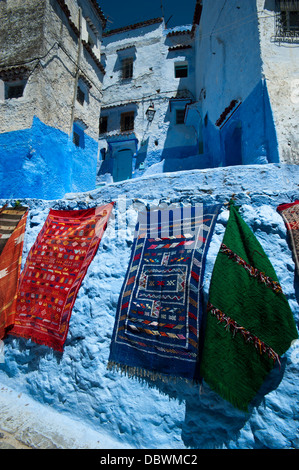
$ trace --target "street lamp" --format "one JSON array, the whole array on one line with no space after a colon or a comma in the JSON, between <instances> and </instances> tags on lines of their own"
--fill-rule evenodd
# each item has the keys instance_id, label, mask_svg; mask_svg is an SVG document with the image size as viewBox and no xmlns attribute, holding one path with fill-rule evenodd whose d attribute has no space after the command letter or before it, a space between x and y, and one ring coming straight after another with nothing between
<instances>
[{"instance_id":1,"label":"street lamp","mask_svg":"<svg viewBox=\"0 0 299 470\"><path fill-rule=\"evenodd\" d=\"M147 110L146 113L147 118L149 122L152 122L154 118L155 112L157 111L155 111L153 102L151 102L150 105Z\"/></svg>"}]
</instances>

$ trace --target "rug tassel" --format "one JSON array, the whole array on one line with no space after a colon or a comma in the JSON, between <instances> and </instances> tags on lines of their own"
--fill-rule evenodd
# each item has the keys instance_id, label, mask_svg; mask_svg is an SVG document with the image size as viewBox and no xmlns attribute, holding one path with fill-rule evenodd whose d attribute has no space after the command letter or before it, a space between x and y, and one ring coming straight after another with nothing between
<instances>
[{"instance_id":1,"label":"rug tassel","mask_svg":"<svg viewBox=\"0 0 299 470\"><path fill-rule=\"evenodd\" d=\"M195 381L191 381L187 379L183 379L179 377L174 376L170 376L157 372L153 372L144 368L131 367L124 365L111 361L109 361L107 365L107 371L119 372L125 375L130 378L135 377L142 379L149 379L155 382L158 380L162 381L164 383L177 383L183 380L188 385L197 383Z\"/></svg>"}]
</instances>

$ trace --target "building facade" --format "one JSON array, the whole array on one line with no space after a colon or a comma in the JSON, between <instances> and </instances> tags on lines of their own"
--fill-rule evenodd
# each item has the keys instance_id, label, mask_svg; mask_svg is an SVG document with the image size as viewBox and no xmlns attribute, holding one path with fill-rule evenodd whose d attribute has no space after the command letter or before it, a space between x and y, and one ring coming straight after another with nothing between
<instances>
[{"instance_id":1,"label":"building facade","mask_svg":"<svg viewBox=\"0 0 299 470\"><path fill-rule=\"evenodd\" d=\"M53 198L63 196L66 192L90 190L95 187L96 166L98 153L98 117L101 101L101 92L104 70L100 61L101 39L106 20L96 0L23 0L6 0L0 2L0 38L2 52L0 62L0 142L2 157L0 163L1 195L5 197L16 196Z\"/></svg>"},{"instance_id":2,"label":"building facade","mask_svg":"<svg viewBox=\"0 0 299 470\"><path fill-rule=\"evenodd\" d=\"M278 163L299 164L298 118L299 88L299 2L295 0L194 0L194 15L189 24L169 29L161 17L113 30L106 30L106 19L97 0L1 0L0 5L0 38L2 50L0 61L0 197L39 197L47 199L61 197L68 192L84 192L103 184L158 173L239 165Z\"/></svg>"},{"instance_id":3,"label":"building facade","mask_svg":"<svg viewBox=\"0 0 299 470\"><path fill-rule=\"evenodd\" d=\"M299 164L298 118L299 36L299 1L251 0L244 2L236 0L216 0L212 2L204 0L196 3L200 14L200 20L195 29L194 43L196 59L196 108L201 117L204 152L207 156L211 167L252 164L282 163Z\"/></svg>"},{"instance_id":4,"label":"building facade","mask_svg":"<svg viewBox=\"0 0 299 470\"><path fill-rule=\"evenodd\" d=\"M107 174L117 181L139 176L151 168L160 168L162 162L171 171L178 168L173 161L198 154L198 140L194 128L185 124L186 105L194 101L194 58L190 26L167 29L162 18L152 20L103 33L102 58L106 73L103 82L103 97L100 120L100 142L101 154L98 176L99 181L104 180Z\"/></svg>"},{"instance_id":5,"label":"building facade","mask_svg":"<svg viewBox=\"0 0 299 470\"><path fill-rule=\"evenodd\" d=\"M251 0L244 2L237 0L196 0L192 24L171 29L166 28L162 18L104 33L103 38L102 58L106 71L103 83L103 104L100 121L100 154L98 174L98 181L117 181L150 173L193 169L214 168L222 166L276 163L299 163L298 116L299 62L298 42L299 30L299 2L286 0ZM153 109L154 117L149 122L147 110Z\"/></svg>"}]
</instances>

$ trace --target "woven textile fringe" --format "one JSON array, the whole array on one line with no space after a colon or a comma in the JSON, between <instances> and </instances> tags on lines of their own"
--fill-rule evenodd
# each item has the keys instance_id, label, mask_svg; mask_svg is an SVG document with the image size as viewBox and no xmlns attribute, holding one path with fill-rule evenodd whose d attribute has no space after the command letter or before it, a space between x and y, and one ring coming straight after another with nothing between
<instances>
[{"instance_id":1,"label":"woven textile fringe","mask_svg":"<svg viewBox=\"0 0 299 470\"><path fill-rule=\"evenodd\" d=\"M172 375L168 375L146 369L139 367L134 367L121 364L112 361L108 361L107 370L117 372L125 375L130 378L134 377L142 379L149 379L154 382L157 381L161 381L165 383L173 383L177 384L183 381L185 383L190 385L194 384L198 384L200 382L197 380L191 380L184 378L179 377Z\"/></svg>"}]
</instances>

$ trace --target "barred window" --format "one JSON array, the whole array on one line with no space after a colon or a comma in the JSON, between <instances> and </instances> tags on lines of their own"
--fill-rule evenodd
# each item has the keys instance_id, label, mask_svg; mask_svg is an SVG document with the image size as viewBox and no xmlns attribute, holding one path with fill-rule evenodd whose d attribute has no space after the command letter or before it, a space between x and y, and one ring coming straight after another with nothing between
<instances>
[{"instance_id":1,"label":"barred window","mask_svg":"<svg viewBox=\"0 0 299 470\"><path fill-rule=\"evenodd\" d=\"M5 85L5 99L18 98L22 97L24 92L25 86L25 82L6 82Z\"/></svg>"},{"instance_id":2,"label":"barred window","mask_svg":"<svg viewBox=\"0 0 299 470\"><path fill-rule=\"evenodd\" d=\"M121 116L121 130L122 132L132 130L134 129L134 111L130 112L122 113Z\"/></svg>"},{"instance_id":3,"label":"barred window","mask_svg":"<svg viewBox=\"0 0 299 470\"><path fill-rule=\"evenodd\" d=\"M77 100L82 106L84 103L85 99L85 95L84 91L79 87L81 86L78 86L77 91Z\"/></svg>"},{"instance_id":4,"label":"barred window","mask_svg":"<svg viewBox=\"0 0 299 470\"><path fill-rule=\"evenodd\" d=\"M299 11L282 11L281 14L281 22L283 30L287 32L298 31L299 33Z\"/></svg>"},{"instance_id":5,"label":"barred window","mask_svg":"<svg viewBox=\"0 0 299 470\"><path fill-rule=\"evenodd\" d=\"M78 148L80 145L80 137L78 133L74 131L73 134L73 142Z\"/></svg>"},{"instance_id":6,"label":"barred window","mask_svg":"<svg viewBox=\"0 0 299 470\"><path fill-rule=\"evenodd\" d=\"M299 0L277 0L278 11L277 15L276 30L276 40L290 42L299 42Z\"/></svg>"},{"instance_id":7,"label":"barred window","mask_svg":"<svg viewBox=\"0 0 299 470\"><path fill-rule=\"evenodd\" d=\"M183 78L188 76L188 64L184 62L182 63L176 63L175 66L175 78Z\"/></svg>"}]
</instances>

